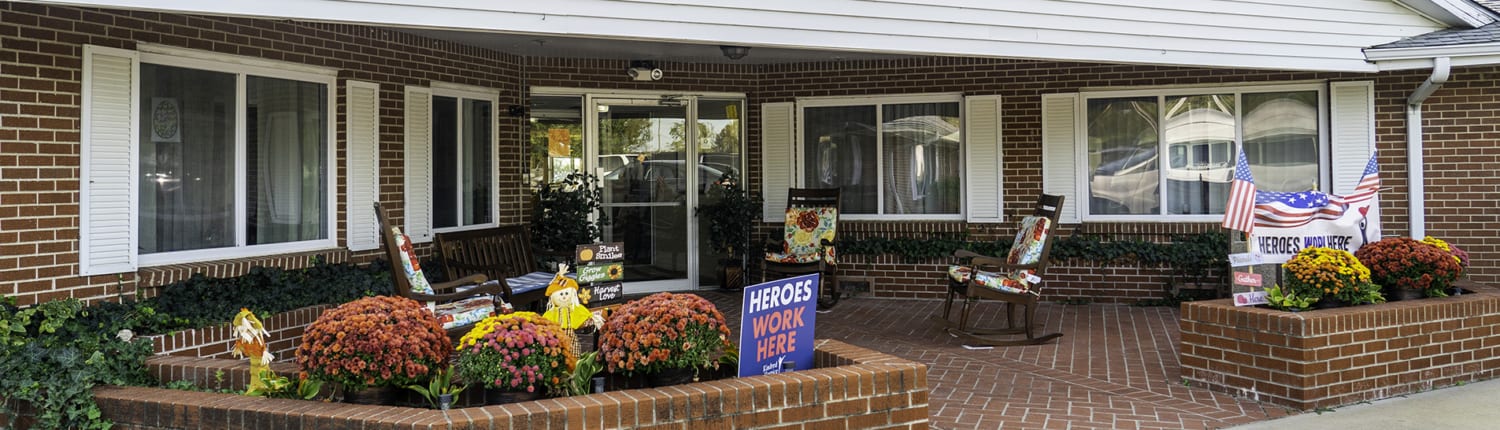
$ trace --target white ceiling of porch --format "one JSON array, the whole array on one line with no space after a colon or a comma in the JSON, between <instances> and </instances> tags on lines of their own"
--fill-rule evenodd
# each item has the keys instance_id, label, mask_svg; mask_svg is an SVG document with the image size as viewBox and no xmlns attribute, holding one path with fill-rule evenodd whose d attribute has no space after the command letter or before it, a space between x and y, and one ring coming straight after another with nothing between
<instances>
[{"instance_id":1,"label":"white ceiling of porch","mask_svg":"<svg viewBox=\"0 0 1500 430\"><path fill-rule=\"evenodd\" d=\"M394 30L523 56L628 60L647 60L663 62L747 64L771 64L804 62L903 58L907 56L872 53L763 47L753 47L743 59L732 60L724 56L718 45L713 45L635 40L624 38L583 38L547 35L392 28Z\"/></svg>"}]
</instances>

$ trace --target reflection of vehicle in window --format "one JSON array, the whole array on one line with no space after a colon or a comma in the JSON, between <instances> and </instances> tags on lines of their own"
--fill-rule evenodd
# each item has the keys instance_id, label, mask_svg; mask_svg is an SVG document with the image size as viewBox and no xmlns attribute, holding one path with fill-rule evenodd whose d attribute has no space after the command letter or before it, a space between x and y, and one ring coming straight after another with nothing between
<instances>
[{"instance_id":1,"label":"reflection of vehicle in window","mask_svg":"<svg viewBox=\"0 0 1500 430\"><path fill-rule=\"evenodd\" d=\"M1091 192L1090 211L1096 214L1145 214L1157 212L1158 188L1157 148L1153 147L1141 147L1130 146L1109 148L1098 152L1101 162L1091 175L1090 188Z\"/></svg>"},{"instance_id":2,"label":"reflection of vehicle in window","mask_svg":"<svg viewBox=\"0 0 1500 430\"><path fill-rule=\"evenodd\" d=\"M648 160L627 164L606 174L604 180L608 192L613 195L606 196L606 200L612 202L639 201L672 201L681 199L687 188L687 182L684 173L686 164L684 160L669 160ZM710 185L724 174L724 170L711 166L700 164L698 168L698 181L697 188L699 193L705 192Z\"/></svg>"},{"instance_id":3,"label":"reflection of vehicle in window","mask_svg":"<svg viewBox=\"0 0 1500 430\"><path fill-rule=\"evenodd\" d=\"M602 171L608 172L612 172L621 167L636 161L639 156L636 154L609 154L609 155L599 155L599 166Z\"/></svg>"}]
</instances>

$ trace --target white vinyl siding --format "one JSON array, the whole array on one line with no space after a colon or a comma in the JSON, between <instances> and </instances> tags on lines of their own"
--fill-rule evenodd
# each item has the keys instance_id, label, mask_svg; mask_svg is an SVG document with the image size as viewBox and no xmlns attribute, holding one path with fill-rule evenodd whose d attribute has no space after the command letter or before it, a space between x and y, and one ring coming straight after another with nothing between
<instances>
[{"instance_id":1,"label":"white vinyl siding","mask_svg":"<svg viewBox=\"0 0 1500 430\"><path fill-rule=\"evenodd\" d=\"M346 117L345 121L346 151L346 175L347 181L345 201L347 237L347 248L352 251L376 249L379 245L378 222L371 204L379 199L379 84L351 80L346 82Z\"/></svg>"},{"instance_id":2,"label":"white vinyl siding","mask_svg":"<svg viewBox=\"0 0 1500 430\"><path fill-rule=\"evenodd\" d=\"M796 128L794 124L794 103L782 102L761 104L762 171L763 221L769 223L784 223L788 189L796 185L795 173L801 170L795 166L794 152Z\"/></svg>"},{"instance_id":3,"label":"white vinyl siding","mask_svg":"<svg viewBox=\"0 0 1500 430\"><path fill-rule=\"evenodd\" d=\"M137 194L136 140L138 136L137 92L135 82L139 72L137 52L86 45L83 52L82 122L79 274L85 276L136 271L137 264L135 224L137 216L135 201Z\"/></svg>"},{"instance_id":4,"label":"white vinyl siding","mask_svg":"<svg viewBox=\"0 0 1500 430\"><path fill-rule=\"evenodd\" d=\"M408 86L405 90L405 113L404 166L405 194L404 205L405 233L415 242L427 242L432 240L432 212L431 125L431 89L423 87Z\"/></svg>"},{"instance_id":5,"label":"white vinyl siding","mask_svg":"<svg viewBox=\"0 0 1500 430\"><path fill-rule=\"evenodd\" d=\"M1068 94L1043 94L1042 99L1042 123L1043 193L1066 196L1065 203L1059 214L1059 221L1065 223L1076 223L1080 221L1078 207L1080 203L1077 180L1081 175L1077 166L1077 146L1079 133L1077 119L1079 115L1079 95L1075 93Z\"/></svg>"},{"instance_id":6,"label":"white vinyl siding","mask_svg":"<svg viewBox=\"0 0 1500 430\"><path fill-rule=\"evenodd\" d=\"M1002 166L1002 153L1001 126L1002 122L1001 97L997 95L966 97L964 114L965 180L966 220L972 223L994 223L1003 221Z\"/></svg>"},{"instance_id":7,"label":"white vinyl siding","mask_svg":"<svg viewBox=\"0 0 1500 430\"><path fill-rule=\"evenodd\" d=\"M729 42L739 45L926 55L1025 58L1083 61L1280 69L1376 72L1375 66L1364 61L1362 49L1447 27L1393 1L1323 0L1312 2L1271 2L1247 0L1172 2L1145 0L1055 2L1044 0L937 0L928 2L752 0L690 0L678 2L629 2L593 0L570 1L567 14L558 14L558 6L545 2L487 2L454 9L452 0L357 2L314 0L292 9L275 2L211 2L122 0L96 3L214 14L274 16L313 21L363 22L375 25L639 40L717 45Z\"/></svg>"},{"instance_id":8,"label":"white vinyl siding","mask_svg":"<svg viewBox=\"0 0 1500 430\"><path fill-rule=\"evenodd\" d=\"M1372 81L1351 81L1330 83L1330 115L1331 121L1330 138L1332 145L1331 168L1332 192L1337 195L1351 193L1360 180L1364 169L1374 149L1374 98Z\"/></svg>"}]
</instances>

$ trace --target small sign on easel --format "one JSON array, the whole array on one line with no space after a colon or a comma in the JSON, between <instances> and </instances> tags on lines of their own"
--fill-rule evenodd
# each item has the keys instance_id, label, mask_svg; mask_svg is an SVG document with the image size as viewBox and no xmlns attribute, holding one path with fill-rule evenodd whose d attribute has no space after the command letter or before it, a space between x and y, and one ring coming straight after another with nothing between
<instances>
[{"instance_id":1,"label":"small sign on easel","mask_svg":"<svg viewBox=\"0 0 1500 430\"><path fill-rule=\"evenodd\" d=\"M588 307L597 308L617 303L623 300L623 243L619 242L580 245L576 247L575 260L579 264L576 269L580 297Z\"/></svg>"}]
</instances>

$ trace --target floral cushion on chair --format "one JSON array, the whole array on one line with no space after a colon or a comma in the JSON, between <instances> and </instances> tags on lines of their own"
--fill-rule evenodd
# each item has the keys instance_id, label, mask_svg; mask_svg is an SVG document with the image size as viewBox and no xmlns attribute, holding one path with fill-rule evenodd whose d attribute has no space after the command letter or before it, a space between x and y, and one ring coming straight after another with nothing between
<instances>
[{"instance_id":1,"label":"floral cushion on chair","mask_svg":"<svg viewBox=\"0 0 1500 430\"><path fill-rule=\"evenodd\" d=\"M1000 273L981 271L975 274L973 269L965 266L950 265L948 272L949 278L958 283L965 283L973 276L974 284L1005 292L1018 293L1032 292L1030 287L1042 281L1034 269L1015 270L1008 273ZM1007 258L1008 264L1033 264L1039 262L1044 247L1051 228L1051 219L1045 217L1029 216L1023 220Z\"/></svg>"},{"instance_id":2,"label":"floral cushion on chair","mask_svg":"<svg viewBox=\"0 0 1500 430\"><path fill-rule=\"evenodd\" d=\"M1023 219L1007 258L1007 262L1011 264L1033 264L1039 261L1051 229L1051 219L1038 216L1029 216Z\"/></svg>"},{"instance_id":3,"label":"floral cushion on chair","mask_svg":"<svg viewBox=\"0 0 1500 430\"><path fill-rule=\"evenodd\" d=\"M1004 292L1020 294L1030 292L1030 287L1041 279L1033 275L1030 270L1019 270L1006 273L999 273L980 270L976 276L972 268L965 266L949 265L948 275L953 281L961 284L967 282L971 276L975 276L974 284Z\"/></svg>"},{"instance_id":4,"label":"floral cushion on chair","mask_svg":"<svg viewBox=\"0 0 1500 430\"><path fill-rule=\"evenodd\" d=\"M836 254L832 246L822 246L822 240L834 241L836 234L837 209L832 207L788 207L786 214L786 222L783 252L766 252L766 260L787 263L809 263L823 261L834 264Z\"/></svg>"},{"instance_id":5,"label":"floral cushion on chair","mask_svg":"<svg viewBox=\"0 0 1500 430\"><path fill-rule=\"evenodd\" d=\"M433 294L434 290L423 274L409 237L403 234L399 227L391 227L391 231L396 239L400 258L400 265L404 272L413 293L422 294Z\"/></svg>"},{"instance_id":6,"label":"floral cushion on chair","mask_svg":"<svg viewBox=\"0 0 1500 430\"><path fill-rule=\"evenodd\" d=\"M437 305L431 308L445 329L467 325L476 322L493 315L495 307L493 298L488 296L480 296Z\"/></svg>"}]
</instances>

